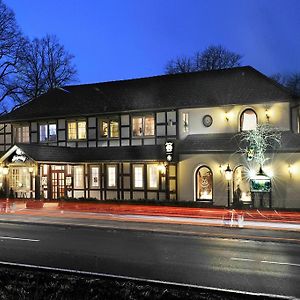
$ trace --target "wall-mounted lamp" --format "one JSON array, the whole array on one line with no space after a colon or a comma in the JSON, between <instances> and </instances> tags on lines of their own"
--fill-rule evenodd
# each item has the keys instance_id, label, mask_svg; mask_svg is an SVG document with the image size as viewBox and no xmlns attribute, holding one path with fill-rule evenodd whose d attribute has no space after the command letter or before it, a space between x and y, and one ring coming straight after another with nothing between
<instances>
[{"instance_id":1,"label":"wall-mounted lamp","mask_svg":"<svg viewBox=\"0 0 300 300\"><path fill-rule=\"evenodd\" d=\"M161 174L165 174L166 172L166 166L165 165L161 163L161 164L158 165L158 169Z\"/></svg>"},{"instance_id":2,"label":"wall-mounted lamp","mask_svg":"<svg viewBox=\"0 0 300 300\"><path fill-rule=\"evenodd\" d=\"M295 166L290 164L288 166L288 172L290 176L291 178L294 173L295 175L296 170Z\"/></svg>"},{"instance_id":3,"label":"wall-mounted lamp","mask_svg":"<svg viewBox=\"0 0 300 300\"><path fill-rule=\"evenodd\" d=\"M33 167L29 167L28 169L29 173L31 173L35 170L34 169Z\"/></svg>"},{"instance_id":4,"label":"wall-mounted lamp","mask_svg":"<svg viewBox=\"0 0 300 300\"><path fill-rule=\"evenodd\" d=\"M229 121L229 113L227 112L225 112L225 118L228 123Z\"/></svg>"},{"instance_id":5,"label":"wall-mounted lamp","mask_svg":"<svg viewBox=\"0 0 300 300\"><path fill-rule=\"evenodd\" d=\"M265 112L266 119L269 124L270 119L270 115L268 109L266 109Z\"/></svg>"},{"instance_id":6,"label":"wall-mounted lamp","mask_svg":"<svg viewBox=\"0 0 300 300\"><path fill-rule=\"evenodd\" d=\"M9 170L8 166L4 166L3 169L3 175L8 175L9 171Z\"/></svg>"}]
</instances>

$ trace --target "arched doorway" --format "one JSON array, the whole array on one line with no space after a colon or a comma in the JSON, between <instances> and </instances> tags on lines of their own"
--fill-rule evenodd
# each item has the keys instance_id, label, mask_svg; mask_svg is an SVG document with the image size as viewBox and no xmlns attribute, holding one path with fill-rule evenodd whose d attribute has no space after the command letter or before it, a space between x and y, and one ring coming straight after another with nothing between
<instances>
[{"instance_id":1,"label":"arched doorway","mask_svg":"<svg viewBox=\"0 0 300 300\"><path fill-rule=\"evenodd\" d=\"M246 205L250 205L251 203L251 196L249 178L248 173L248 169L242 165L240 165L234 169L233 176L233 206L237 206L235 207Z\"/></svg>"},{"instance_id":2,"label":"arched doorway","mask_svg":"<svg viewBox=\"0 0 300 300\"><path fill-rule=\"evenodd\" d=\"M213 174L210 168L206 166L201 166L197 169L195 177L196 185L196 201L205 201L212 202L213 198Z\"/></svg>"}]
</instances>

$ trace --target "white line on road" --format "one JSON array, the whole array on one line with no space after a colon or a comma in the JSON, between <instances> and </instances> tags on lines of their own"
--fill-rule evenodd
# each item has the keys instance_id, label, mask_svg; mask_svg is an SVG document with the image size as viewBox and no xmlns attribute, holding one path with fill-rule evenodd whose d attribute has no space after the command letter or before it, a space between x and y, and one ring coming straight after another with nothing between
<instances>
[{"instance_id":1,"label":"white line on road","mask_svg":"<svg viewBox=\"0 0 300 300\"><path fill-rule=\"evenodd\" d=\"M52 271L69 273L85 275L99 276L104 277L118 279L128 280L132 280L140 282L145 282L157 284L165 284L177 287L187 287L199 289L203 289L213 291L229 292L238 294L247 295L251 295L265 297L270 297L278 299L288 299L295 300L295 298L291 296L278 295L274 294L260 293L256 293L247 291L228 289L219 288L215 287L202 286L200 285L188 284L173 282L150 279L139 278L127 276L117 275L103 273L93 272L74 270L73 269L57 268L53 267L36 265L16 263L10 262L0 261L0 265L22 267L40 270L45 270Z\"/></svg>"},{"instance_id":2,"label":"white line on road","mask_svg":"<svg viewBox=\"0 0 300 300\"><path fill-rule=\"evenodd\" d=\"M300 267L300 264L289 263L283 262L278 262L262 260L262 261L250 259L248 258L241 258L231 257L230 260L239 261L248 261L264 263L273 264L284 265Z\"/></svg>"},{"instance_id":3,"label":"white line on road","mask_svg":"<svg viewBox=\"0 0 300 300\"><path fill-rule=\"evenodd\" d=\"M230 258L231 260L240 261L254 261L256 260L245 258L239 258L234 257Z\"/></svg>"},{"instance_id":4,"label":"white line on road","mask_svg":"<svg viewBox=\"0 0 300 300\"><path fill-rule=\"evenodd\" d=\"M286 265L300 267L300 264L289 263L281 262L267 261L261 261L262 263L275 264L282 265Z\"/></svg>"},{"instance_id":5,"label":"white line on road","mask_svg":"<svg viewBox=\"0 0 300 300\"><path fill-rule=\"evenodd\" d=\"M17 237L1 236L0 235L0 240L6 239L7 240L18 240L22 241L35 242L40 242L40 240L34 239L30 239Z\"/></svg>"}]
</instances>

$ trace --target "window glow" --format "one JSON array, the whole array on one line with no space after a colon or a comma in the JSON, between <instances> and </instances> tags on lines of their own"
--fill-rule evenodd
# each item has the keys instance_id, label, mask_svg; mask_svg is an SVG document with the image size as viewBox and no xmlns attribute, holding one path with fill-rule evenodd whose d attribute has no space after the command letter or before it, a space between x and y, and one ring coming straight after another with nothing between
<instances>
[{"instance_id":1,"label":"window glow","mask_svg":"<svg viewBox=\"0 0 300 300\"><path fill-rule=\"evenodd\" d=\"M78 123L78 139L86 139L86 121L81 121L79 122Z\"/></svg>"},{"instance_id":2,"label":"window glow","mask_svg":"<svg viewBox=\"0 0 300 300\"><path fill-rule=\"evenodd\" d=\"M108 166L107 171L108 183L108 187L116 187L116 166Z\"/></svg>"},{"instance_id":3,"label":"window glow","mask_svg":"<svg viewBox=\"0 0 300 300\"><path fill-rule=\"evenodd\" d=\"M132 132L133 136L152 136L154 135L155 127L154 116L150 115L150 116L137 117L133 117L132 120Z\"/></svg>"},{"instance_id":4,"label":"window glow","mask_svg":"<svg viewBox=\"0 0 300 300\"><path fill-rule=\"evenodd\" d=\"M74 188L77 189L83 189L84 187L84 167L82 166L74 166Z\"/></svg>"},{"instance_id":5,"label":"window glow","mask_svg":"<svg viewBox=\"0 0 300 300\"><path fill-rule=\"evenodd\" d=\"M99 167L91 167L90 172L91 170L90 175L90 183L91 187L99 187L100 183L99 185Z\"/></svg>"},{"instance_id":6,"label":"window glow","mask_svg":"<svg viewBox=\"0 0 300 300\"><path fill-rule=\"evenodd\" d=\"M257 117L255 112L251 109L247 109L242 113L241 117L240 124L241 131L252 130L256 129L257 123Z\"/></svg>"},{"instance_id":7,"label":"window glow","mask_svg":"<svg viewBox=\"0 0 300 300\"><path fill-rule=\"evenodd\" d=\"M75 122L68 122L68 139L71 140L76 140L77 138L77 123Z\"/></svg>"},{"instance_id":8,"label":"window glow","mask_svg":"<svg viewBox=\"0 0 300 300\"><path fill-rule=\"evenodd\" d=\"M21 143L29 143L29 126L21 126L17 127L15 133L16 131L16 142Z\"/></svg>"},{"instance_id":9,"label":"window glow","mask_svg":"<svg viewBox=\"0 0 300 300\"><path fill-rule=\"evenodd\" d=\"M159 172L159 167L156 165L149 165L147 166L148 178L148 187L151 189L156 189L158 188Z\"/></svg>"},{"instance_id":10,"label":"window glow","mask_svg":"<svg viewBox=\"0 0 300 300\"><path fill-rule=\"evenodd\" d=\"M135 166L133 167L134 173L134 188L143 188L143 166Z\"/></svg>"}]
</instances>

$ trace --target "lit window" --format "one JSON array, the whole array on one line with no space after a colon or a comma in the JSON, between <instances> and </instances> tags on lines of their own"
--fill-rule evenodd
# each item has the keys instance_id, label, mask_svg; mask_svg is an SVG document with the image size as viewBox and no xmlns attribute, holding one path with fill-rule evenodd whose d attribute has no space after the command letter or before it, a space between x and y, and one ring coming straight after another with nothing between
<instances>
[{"instance_id":1,"label":"lit window","mask_svg":"<svg viewBox=\"0 0 300 300\"><path fill-rule=\"evenodd\" d=\"M57 136L56 129L56 124L43 124L39 126L39 132L40 142L55 141L56 141Z\"/></svg>"},{"instance_id":2,"label":"lit window","mask_svg":"<svg viewBox=\"0 0 300 300\"><path fill-rule=\"evenodd\" d=\"M108 166L107 169L107 178L108 182L107 186L110 187L116 187L117 183L116 185L116 166Z\"/></svg>"},{"instance_id":3,"label":"lit window","mask_svg":"<svg viewBox=\"0 0 300 300\"><path fill-rule=\"evenodd\" d=\"M143 188L143 166L133 166L134 185L134 188Z\"/></svg>"},{"instance_id":4,"label":"lit window","mask_svg":"<svg viewBox=\"0 0 300 300\"><path fill-rule=\"evenodd\" d=\"M183 130L184 132L188 132L189 130L189 115L188 113L184 113L182 114L183 120Z\"/></svg>"},{"instance_id":5,"label":"lit window","mask_svg":"<svg viewBox=\"0 0 300 300\"><path fill-rule=\"evenodd\" d=\"M78 122L78 139L86 139L86 123L85 121L82 121Z\"/></svg>"},{"instance_id":6,"label":"lit window","mask_svg":"<svg viewBox=\"0 0 300 300\"><path fill-rule=\"evenodd\" d=\"M133 136L153 136L154 134L155 123L154 120L154 116L150 115L149 116L137 117L133 117L132 120L132 130Z\"/></svg>"},{"instance_id":7,"label":"lit window","mask_svg":"<svg viewBox=\"0 0 300 300\"><path fill-rule=\"evenodd\" d=\"M71 121L69 122L68 123L68 139L71 140L81 140L86 139L86 121Z\"/></svg>"},{"instance_id":8,"label":"lit window","mask_svg":"<svg viewBox=\"0 0 300 300\"><path fill-rule=\"evenodd\" d=\"M90 168L90 186L94 188L100 186L99 177L99 167L94 167L94 166Z\"/></svg>"},{"instance_id":9,"label":"lit window","mask_svg":"<svg viewBox=\"0 0 300 300\"><path fill-rule=\"evenodd\" d=\"M74 166L74 188L77 189L83 189L84 187L84 167L82 166Z\"/></svg>"},{"instance_id":10,"label":"lit window","mask_svg":"<svg viewBox=\"0 0 300 300\"><path fill-rule=\"evenodd\" d=\"M213 177L212 172L208 167L204 166L199 168L196 174L197 194L197 200L212 200L212 189Z\"/></svg>"},{"instance_id":11,"label":"lit window","mask_svg":"<svg viewBox=\"0 0 300 300\"><path fill-rule=\"evenodd\" d=\"M29 143L29 126L21 126L17 127L15 131L16 135L16 142L21 143Z\"/></svg>"},{"instance_id":12,"label":"lit window","mask_svg":"<svg viewBox=\"0 0 300 300\"><path fill-rule=\"evenodd\" d=\"M148 165L147 167L148 183L148 187L151 189L156 189L158 188L159 174L159 170L157 165Z\"/></svg>"},{"instance_id":13,"label":"lit window","mask_svg":"<svg viewBox=\"0 0 300 300\"><path fill-rule=\"evenodd\" d=\"M100 134L102 138L118 138L119 136L119 121L114 119L112 120L100 120Z\"/></svg>"},{"instance_id":14,"label":"lit window","mask_svg":"<svg viewBox=\"0 0 300 300\"><path fill-rule=\"evenodd\" d=\"M257 123L257 116L254 110L250 109L246 109L241 115L240 122L240 127L241 131L252 130L256 129Z\"/></svg>"}]
</instances>

